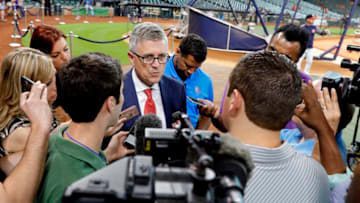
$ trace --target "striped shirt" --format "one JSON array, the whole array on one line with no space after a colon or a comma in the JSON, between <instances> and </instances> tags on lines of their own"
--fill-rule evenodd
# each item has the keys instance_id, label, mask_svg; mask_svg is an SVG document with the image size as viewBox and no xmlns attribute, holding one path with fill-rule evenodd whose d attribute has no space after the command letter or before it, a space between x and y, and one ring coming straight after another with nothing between
<instances>
[{"instance_id":1,"label":"striped shirt","mask_svg":"<svg viewBox=\"0 0 360 203\"><path fill-rule=\"evenodd\" d=\"M285 142L278 148L273 149L248 145L249 146L255 167L245 189L245 202L249 203L253 202L258 203L267 202L281 203L279 202L290 203L299 202L304 203L321 202L329 202L329 186L327 174L322 166L318 162L311 158L297 153L290 145Z\"/></svg>"}]
</instances>

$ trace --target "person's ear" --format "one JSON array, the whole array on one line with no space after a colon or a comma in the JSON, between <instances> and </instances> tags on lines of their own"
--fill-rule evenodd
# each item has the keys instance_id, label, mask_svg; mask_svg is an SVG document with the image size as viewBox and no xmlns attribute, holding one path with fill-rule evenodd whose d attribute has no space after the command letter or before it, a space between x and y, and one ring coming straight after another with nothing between
<instances>
[{"instance_id":1,"label":"person's ear","mask_svg":"<svg viewBox=\"0 0 360 203\"><path fill-rule=\"evenodd\" d=\"M114 96L109 96L105 101L106 110L109 112L112 112L116 105L116 100Z\"/></svg>"},{"instance_id":2,"label":"person's ear","mask_svg":"<svg viewBox=\"0 0 360 203\"><path fill-rule=\"evenodd\" d=\"M244 100L242 95L240 91L236 89L234 89L231 95L230 100L229 111L230 115L235 117L240 113L244 112L245 110Z\"/></svg>"},{"instance_id":3,"label":"person's ear","mask_svg":"<svg viewBox=\"0 0 360 203\"><path fill-rule=\"evenodd\" d=\"M128 55L128 57L132 66L134 66L134 63L135 57L129 50Z\"/></svg>"}]
</instances>

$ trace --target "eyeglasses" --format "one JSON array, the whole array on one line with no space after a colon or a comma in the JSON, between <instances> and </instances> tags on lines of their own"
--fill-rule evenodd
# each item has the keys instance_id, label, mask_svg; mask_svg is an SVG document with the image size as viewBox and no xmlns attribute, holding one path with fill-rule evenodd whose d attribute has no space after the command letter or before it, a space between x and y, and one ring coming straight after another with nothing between
<instances>
[{"instance_id":1,"label":"eyeglasses","mask_svg":"<svg viewBox=\"0 0 360 203\"><path fill-rule=\"evenodd\" d=\"M140 60L145 64L153 64L157 58L159 64L166 64L168 62L169 56L168 54L161 54L157 57L155 57L152 55L142 56L138 54L133 51L131 51L133 54L142 59Z\"/></svg>"}]
</instances>

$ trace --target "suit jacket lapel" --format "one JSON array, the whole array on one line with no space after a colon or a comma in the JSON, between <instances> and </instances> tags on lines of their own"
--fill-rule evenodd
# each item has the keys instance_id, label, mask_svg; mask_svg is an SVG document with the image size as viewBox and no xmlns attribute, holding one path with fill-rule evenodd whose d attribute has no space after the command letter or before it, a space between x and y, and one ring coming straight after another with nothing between
<instances>
[{"instance_id":1,"label":"suit jacket lapel","mask_svg":"<svg viewBox=\"0 0 360 203\"><path fill-rule=\"evenodd\" d=\"M135 121L140 115L141 117L141 112L138 101L136 91L132 77L132 72L134 68L133 68L125 75L124 82L124 87L123 91L125 102L124 100L124 104L122 108L123 110L135 104L138 110L139 114L139 115L134 118ZM132 118L131 120L133 120Z\"/></svg>"},{"instance_id":2,"label":"suit jacket lapel","mask_svg":"<svg viewBox=\"0 0 360 203\"><path fill-rule=\"evenodd\" d=\"M168 90L165 83L166 83L164 79L163 78L165 77L162 77L159 83L160 90L161 94L162 102L164 110L166 122L166 127L170 127L170 124L172 116L171 114L170 105L168 103Z\"/></svg>"}]
</instances>

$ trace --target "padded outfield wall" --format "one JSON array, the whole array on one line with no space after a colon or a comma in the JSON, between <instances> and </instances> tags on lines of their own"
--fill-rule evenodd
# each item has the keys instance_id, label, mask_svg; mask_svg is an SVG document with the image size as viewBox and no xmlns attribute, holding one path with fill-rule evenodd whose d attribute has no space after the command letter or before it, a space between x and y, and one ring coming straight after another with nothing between
<instances>
[{"instance_id":1,"label":"padded outfield wall","mask_svg":"<svg viewBox=\"0 0 360 203\"><path fill-rule=\"evenodd\" d=\"M247 31L227 22L223 21L207 15L199 10L195 9L191 7L187 7L189 17L188 20L188 32L197 34L201 36L206 41L209 48L224 50L233 51L241 51L248 52L262 50L266 48L267 44L265 38Z\"/></svg>"}]
</instances>

